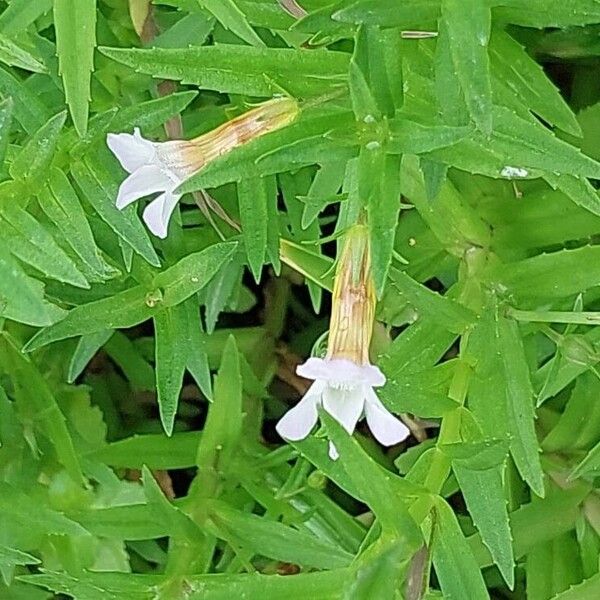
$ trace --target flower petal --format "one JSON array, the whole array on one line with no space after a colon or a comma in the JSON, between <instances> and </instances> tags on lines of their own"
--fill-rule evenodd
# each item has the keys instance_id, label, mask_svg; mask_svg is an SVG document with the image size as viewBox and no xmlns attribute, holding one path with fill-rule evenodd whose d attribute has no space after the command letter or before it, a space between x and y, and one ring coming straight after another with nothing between
<instances>
[{"instance_id":1,"label":"flower petal","mask_svg":"<svg viewBox=\"0 0 600 600\"><path fill-rule=\"evenodd\" d=\"M371 386L380 386L384 384L386 379L378 367L369 364L365 365L359 365L350 360L337 358L325 359L315 357L311 357L303 364L298 366L296 371L298 375L310 379L321 379L327 381L358 384L365 383Z\"/></svg>"},{"instance_id":2,"label":"flower petal","mask_svg":"<svg viewBox=\"0 0 600 600\"><path fill-rule=\"evenodd\" d=\"M169 220L178 201L181 196L168 191L159 196L148 204L144 210L142 217L148 228L153 234L162 239L166 238L168 230Z\"/></svg>"},{"instance_id":3,"label":"flower petal","mask_svg":"<svg viewBox=\"0 0 600 600\"><path fill-rule=\"evenodd\" d=\"M126 133L112 134L110 132L107 136L107 145L119 161L123 168L130 173L131 173L143 166L151 163L155 153L155 147L153 142L145 139L141 136L139 128L135 128L133 135Z\"/></svg>"},{"instance_id":4,"label":"flower petal","mask_svg":"<svg viewBox=\"0 0 600 600\"><path fill-rule=\"evenodd\" d=\"M391 446L407 438L410 432L404 423L390 413L381 402L372 388L368 386L364 386L364 391L366 399L365 408L366 417L368 425L375 438L384 446Z\"/></svg>"},{"instance_id":5,"label":"flower petal","mask_svg":"<svg viewBox=\"0 0 600 600\"><path fill-rule=\"evenodd\" d=\"M158 191L169 191L176 187L169 177L162 172L157 166L147 165L141 167L128 176L120 186L116 202L117 208L122 209L136 200Z\"/></svg>"},{"instance_id":6,"label":"flower petal","mask_svg":"<svg viewBox=\"0 0 600 600\"><path fill-rule=\"evenodd\" d=\"M283 439L294 441L298 441L307 437L317 422L318 416L317 406L320 399L318 394L311 393L312 388L317 384L313 384L301 401L293 408L286 413L278 422L276 426L276 430Z\"/></svg>"},{"instance_id":7,"label":"flower petal","mask_svg":"<svg viewBox=\"0 0 600 600\"><path fill-rule=\"evenodd\" d=\"M352 434L358 421L362 414L364 405L364 395L362 391L362 386L348 389L326 386L323 392L323 408L342 425L349 434Z\"/></svg>"}]
</instances>

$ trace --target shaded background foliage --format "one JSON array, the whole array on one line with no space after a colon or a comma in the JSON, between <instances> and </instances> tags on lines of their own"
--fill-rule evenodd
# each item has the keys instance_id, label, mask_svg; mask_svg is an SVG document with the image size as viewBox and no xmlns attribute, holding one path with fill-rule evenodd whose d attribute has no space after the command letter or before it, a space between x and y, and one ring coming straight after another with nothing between
<instances>
[{"instance_id":1,"label":"shaded background foliage","mask_svg":"<svg viewBox=\"0 0 600 600\"><path fill-rule=\"evenodd\" d=\"M0 12L0 317L0 597L35 599L64 594L83 600L114 598L466 598L596 599L599 595L600 505L596 483L600 462L599 288L600 256L598 35L600 4L597 0L303 0L299 2L267 0L11 0ZM290 447L277 438L273 424L306 389L293 370L326 329L335 235L356 221L362 209L368 212L379 301L373 355L388 378L381 399L411 425L411 439L384 453L362 429L352 439L330 418L323 424L342 456L331 462L322 432ZM155 139L196 137L274 94L289 94L301 102L300 120L215 160L184 185L187 194L164 242L148 236L133 205L120 213L113 205L123 173L105 146L106 133L140 129Z\"/></svg>"}]
</instances>

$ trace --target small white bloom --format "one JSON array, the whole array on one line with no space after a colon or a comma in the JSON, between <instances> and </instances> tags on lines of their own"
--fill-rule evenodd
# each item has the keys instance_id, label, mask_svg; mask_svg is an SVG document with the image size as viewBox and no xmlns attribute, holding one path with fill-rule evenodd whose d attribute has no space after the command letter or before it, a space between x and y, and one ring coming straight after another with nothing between
<instances>
[{"instance_id":1,"label":"small white bloom","mask_svg":"<svg viewBox=\"0 0 600 600\"><path fill-rule=\"evenodd\" d=\"M138 199L157 192L163 192L148 204L143 213L143 219L152 233L161 238L166 238L170 218L181 195L174 192L178 186L193 174L199 166L189 159L189 143L185 141L172 141L161 143L156 143L145 139L141 136L139 128L135 128L133 133L107 134L107 144L122 166L130 174L120 186L116 203L117 208L122 209Z\"/></svg>"},{"instance_id":2,"label":"small white bloom","mask_svg":"<svg viewBox=\"0 0 600 600\"><path fill-rule=\"evenodd\" d=\"M280 97L259 105L247 112L202 135L190 140L176 140L159 143L146 140L141 136L139 128L135 128L133 133L107 134L107 144L129 175L120 186L116 203L117 208L121 209L141 198L157 192L163 192L148 204L143 214L143 219L152 233L161 238L166 238L170 218L181 194L174 192L179 186L211 161L245 143L291 123L299 115L299 106L293 98Z\"/></svg>"},{"instance_id":3,"label":"small white bloom","mask_svg":"<svg viewBox=\"0 0 600 600\"><path fill-rule=\"evenodd\" d=\"M373 388L384 385L386 378L379 368L370 364L360 365L350 360L341 358L310 358L296 369L299 376L315 380L300 402L280 419L276 427L279 434L285 439L293 441L304 439L316 424L318 417L318 408L321 407L340 423L348 433L352 434L360 418L365 414L368 425L376 439L385 446L390 446L404 440L410 433L409 429L386 409L377 396ZM338 456L337 449L330 443L329 455L334 461Z\"/></svg>"}]
</instances>

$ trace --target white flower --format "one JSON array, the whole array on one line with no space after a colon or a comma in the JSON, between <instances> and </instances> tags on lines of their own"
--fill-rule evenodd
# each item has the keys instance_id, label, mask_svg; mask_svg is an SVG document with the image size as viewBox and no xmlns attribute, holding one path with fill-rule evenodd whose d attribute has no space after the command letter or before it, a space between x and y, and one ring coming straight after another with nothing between
<instances>
[{"instance_id":1,"label":"white flower","mask_svg":"<svg viewBox=\"0 0 600 600\"><path fill-rule=\"evenodd\" d=\"M373 388L384 385L386 378L379 368L370 364L360 365L350 360L342 358L310 358L296 369L299 376L315 380L300 402L280 419L276 427L279 434L285 439L293 441L304 439L312 430L318 419L318 408L321 407L340 423L349 434L353 433L357 423L364 414L370 429L376 439L385 446L390 446L404 440L410 433L409 429L386 409L379 399ZM330 442L329 455L334 460L338 458L338 452Z\"/></svg>"},{"instance_id":2,"label":"white flower","mask_svg":"<svg viewBox=\"0 0 600 600\"><path fill-rule=\"evenodd\" d=\"M151 142L141 136L139 128L135 128L133 135L125 133L107 135L107 144L129 175L120 186L116 202L117 209L122 209L138 199L157 192L163 192L148 204L143 213L143 219L152 233L161 238L166 238L170 218L181 195L174 191L202 165L190 151L191 143L184 141L170 141L162 143Z\"/></svg>"},{"instance_id":3,"label":"white flower","mask_svg":"<svg viewBox=\"0 0 600 600\"><path fill-rule=\"evenodd\" d=\"M162 193L150 202L143 212L143 219L152 233L161 238L166 238L170 218L181 195L175 192L179 186L208 163L237 147L290 123L299 115L299 106L293 98L280 97L261 104L249 111L198 137L190 140L177 140L160 143L147 140L141 136L139 128L135 128L133 133L107 134L107 144L129 175L120 186L116 203L117 208L122 209L138 199L157 192Z\"/></svg>"}]
</instances>

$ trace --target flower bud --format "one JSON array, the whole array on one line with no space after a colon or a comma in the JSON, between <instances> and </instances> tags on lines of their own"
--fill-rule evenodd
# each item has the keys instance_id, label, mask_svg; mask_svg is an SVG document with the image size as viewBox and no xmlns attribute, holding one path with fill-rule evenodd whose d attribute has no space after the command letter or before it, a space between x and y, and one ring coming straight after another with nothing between
<instances>
[{"instance_id":1,"label":"flower bud","mask_svg":"<svg viewBox=\"0 0 600 600\"><path fill-rule=\"evenodd\" d=\"M367 227L363 225L356 225L345 234L336 272L332 300L332 308L328 341L327 358L341 358L349 360L358 365L365 365L369 363L369 349L372 333L376 298L371 271L370 240Z\"/></svg>"}]
</instances>

